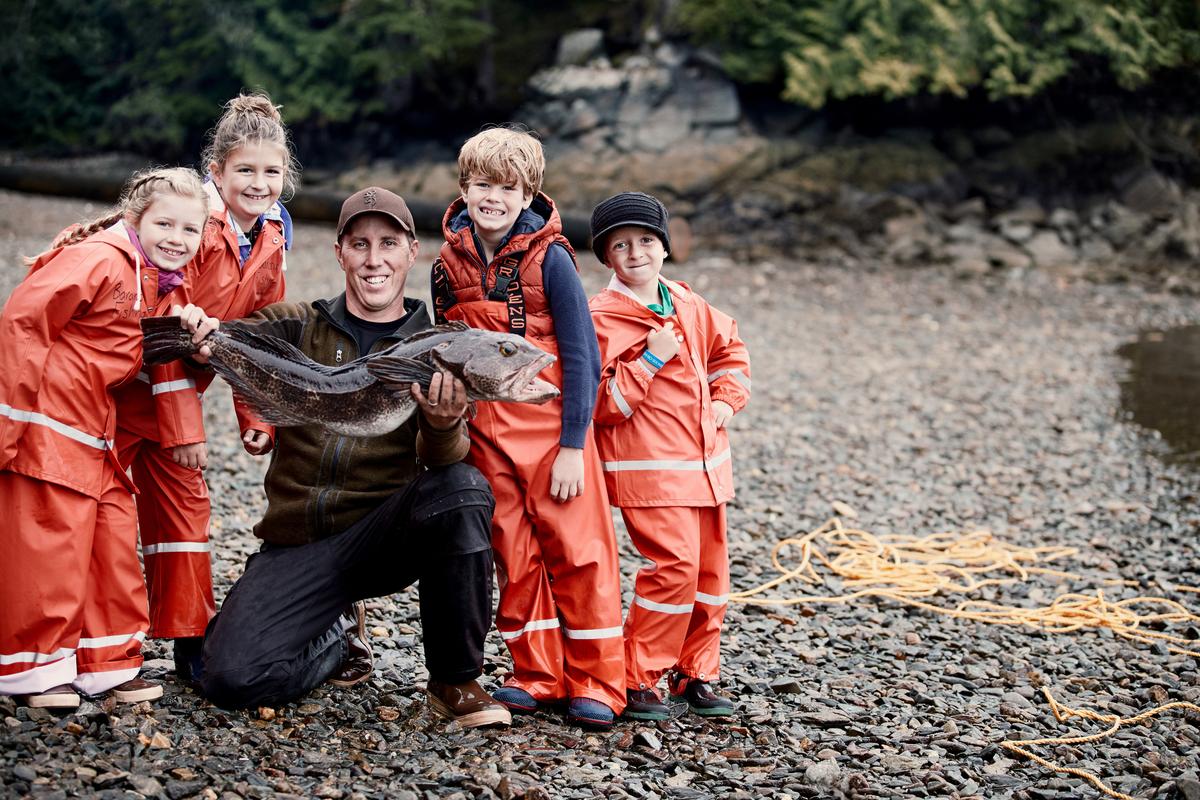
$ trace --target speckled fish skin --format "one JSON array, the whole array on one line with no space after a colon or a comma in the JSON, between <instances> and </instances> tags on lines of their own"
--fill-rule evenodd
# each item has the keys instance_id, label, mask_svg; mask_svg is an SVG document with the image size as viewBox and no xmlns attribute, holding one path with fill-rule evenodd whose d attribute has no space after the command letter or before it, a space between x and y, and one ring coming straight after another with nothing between
<instances>
[{"instance_id":1,"label":"speckled fish skin","mask_svg":"<svg viewBox=\"0 0 1200 800\"><path fill-rule=\"evenodd\" d=\"M336 367L319 364L288 343L235 322L226 322L203 341L212 351L209 364L264 421L277 426L318 425L340 435L375 436L396 429L418 409L409 389L416 382L427 392L432 374L444 370L463 381L470 401L546 402L560 394L553 385L535 376L556 359L520 337L510 334L472 329L460 323L440 325L418 333L390 347ZM144 364L153 365L196 353L198 348L176 318L144 318Z\"/></svg>"}]
</instances>

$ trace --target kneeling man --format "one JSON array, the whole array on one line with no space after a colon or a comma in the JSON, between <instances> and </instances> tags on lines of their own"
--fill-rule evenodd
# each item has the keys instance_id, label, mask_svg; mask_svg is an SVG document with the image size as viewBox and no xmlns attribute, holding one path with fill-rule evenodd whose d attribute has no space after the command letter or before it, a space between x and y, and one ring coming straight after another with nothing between
<instances>
[{"instance_id":1,"label":"kneeling man","mask_svg":"<svg viewBox=\"0 0 1200 800\"><path fill-rule=\"evenodd\" d=\"M220 707L244 707L285 702L300 697L326 680L347 687L368 677L372 667L361 602L418 584L430 707L465 727L511 723L509 712L479 686L485 635L491 624L492 553L490 547L490 522L494 502L488 482L473 467L460 463L470 447L463 418L467 403L465 387L447 372L433 377L427 396L413 389L420 411L394 432L373 438L340 436L311 425L245 433L245 448L254 455L272 453L264 484L268 508L253 532L264 541L207 629L201 662L194 665L193 676L205 696ZM419 253L412 217L404 201L392 192L372 186L345 200L337 227L336 257L345 275L345 292L336 298L300 304L282 303L269 306L242 322L257 323L258 330L290 342L319 363L338 366L431 326L425 303L404 297L405 280Z\"/></svg>"}]
</instances>

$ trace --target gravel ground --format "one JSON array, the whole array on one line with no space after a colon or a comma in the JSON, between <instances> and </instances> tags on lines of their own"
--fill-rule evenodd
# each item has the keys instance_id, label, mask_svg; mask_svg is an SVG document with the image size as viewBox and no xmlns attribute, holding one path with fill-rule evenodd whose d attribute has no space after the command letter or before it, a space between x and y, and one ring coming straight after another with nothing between
<instances>
[{"instance_id":1,"label":"gravel ground","mask_svg":"<svg viewBox=\"0 0 1200 800\"><path fill-rule=\"evenodd\" d=\"M1051 634L957 620L880 601L773 609L734 605L724 635L723 689L738 700L738 716L724 725L688 717L656 724L621 724L609 733L581 733L550 712L519 718L508 731L450 730L425 710L415 591L371 604L378 668L371 683L349 690L320 689L302 702L250 712L222 712L174 681L162 642L147 643L147 673L164 681L167 695L158 704L118 707L99 699L67 717L0 702L0 779L8 796L189 797L614 798L1072 798L1100 796L1087 783L1008 756L998 741L1062 734L1040 695L1044 685L1067 705L1129 716L1171 700L1200 701L1200 672L1194 659L1102 633ZM1004 273L966 283L943 271L829 267L813 263L744 264L714 256L667 269L736 317L752 353L756 395L732 424L739 492L729 511L733 589L749 588L770 577L772 543L821 525L839 502L857 511L853 524L874 532L914 533L985 528L1019 545L1075 545L1081 552L1065 566L1091 578L1081 583L1044 578L982 596L1029 606L1114 576L1160 583L1194 584L1199 561L1196 475L1159 461L1157 438L1122 419L1118 382L1124 363L1113 351L1144 328L1198 322L1195 302L1130 286L1098 286L1038 273ZM1099 743L1042 748L1042 755L1098 773L1119 790L1141 797L1199 797L1200 716L1175 712ZM256 545L249 531L261 508L261 465L238 447L226 393L217 391L209 407L216 589L222 596ZM81 203L0 192L0 248L9 267L0 276L3 297L23 274L16 256L34 253L60 226L98 210ZM290 297L306 298L338 290L329 227L300 224L288 275ZM498 684L508 663L496 634L490 636L485 681ZM639 560L623 540L623 582L628 596ZM603 269L590 260L582 268L590 292L607 281ZM1069 729L1094 734L1103 726L1076 721ZM1109 597L1130 597L1140 590L1106 588Z\"/></svg>"}]
</instances>

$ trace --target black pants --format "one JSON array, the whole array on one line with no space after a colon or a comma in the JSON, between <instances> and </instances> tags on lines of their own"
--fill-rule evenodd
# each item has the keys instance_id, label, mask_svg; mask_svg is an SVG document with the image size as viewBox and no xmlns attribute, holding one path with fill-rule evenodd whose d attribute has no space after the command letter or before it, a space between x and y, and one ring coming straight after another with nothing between
<instances>
[{"instance_id":1,"label":"black pants","mask_svg":"<svg viewBox=\"0 0 1200 800\"><path fill-rule=\"evenodd\" d=\"M431 677L447 683L465 682L481 675L484 639L492 620L490 527L494 501L488 482L472 466L458 464L425 472L343 533L301 546L272 548L253 555L206 631L201 691L215 705L232 708L277 704L298 698L325 681L339 668L347 652L338 616L353 601L392 594L418 582L425 660Z\"/></svg>"}]
</instances>

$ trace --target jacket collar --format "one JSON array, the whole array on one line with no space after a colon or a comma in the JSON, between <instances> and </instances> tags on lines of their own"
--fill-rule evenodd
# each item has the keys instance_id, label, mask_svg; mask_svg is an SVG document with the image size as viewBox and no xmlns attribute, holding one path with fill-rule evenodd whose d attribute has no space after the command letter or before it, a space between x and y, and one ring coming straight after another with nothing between
<instances>
[{"instance_id":1,"label":"jacket collar","mask_svg":"<svg viewBox=\"0 0 1200 800\"><path fill-rule=\"evenodd\" d=\"M614 274L606 288L611 291L628 297L640 306L645 307L645 305L633 292L629 287ZM666 286L673 296L682 297L685 295L686 285L667 279L660 274L659 281Z\"/></svg>"},{"instance_id":2,"label":"jacket collar","mask_svg":"<svg viewBox=\"0 0 1200 800\"><path fill-rule=\"evenodd\" d=\"M395 331L381 338L399 340L430 327L429 316L426 305L422 300L406 297L404 301L404 307L407 315L403 324ZM348 336L352 335L349 326L345 292L336 297L314 301L313 308L332 325Z\"/></svg>"},{"instance_id":3,"label":"jacket collar","mask_svg":"<svg viewBox=\"0 0 1200 800\"><path fill-rule=\"evenodd\" d=\"M142 269L143 259L140 253L140 246L134 240L135 235L122 219L118 219L115 223L103 232L103 234L111 234L114 238L119 240L121 248L127 255L132 257L135 269L135 297L133 305L133 311L140 311L143 292ZM151 280L155 288L155 297L157 297L157 268L147 262L147 270L153 270L153 276Z\"/></svg>"}]
</instances>

